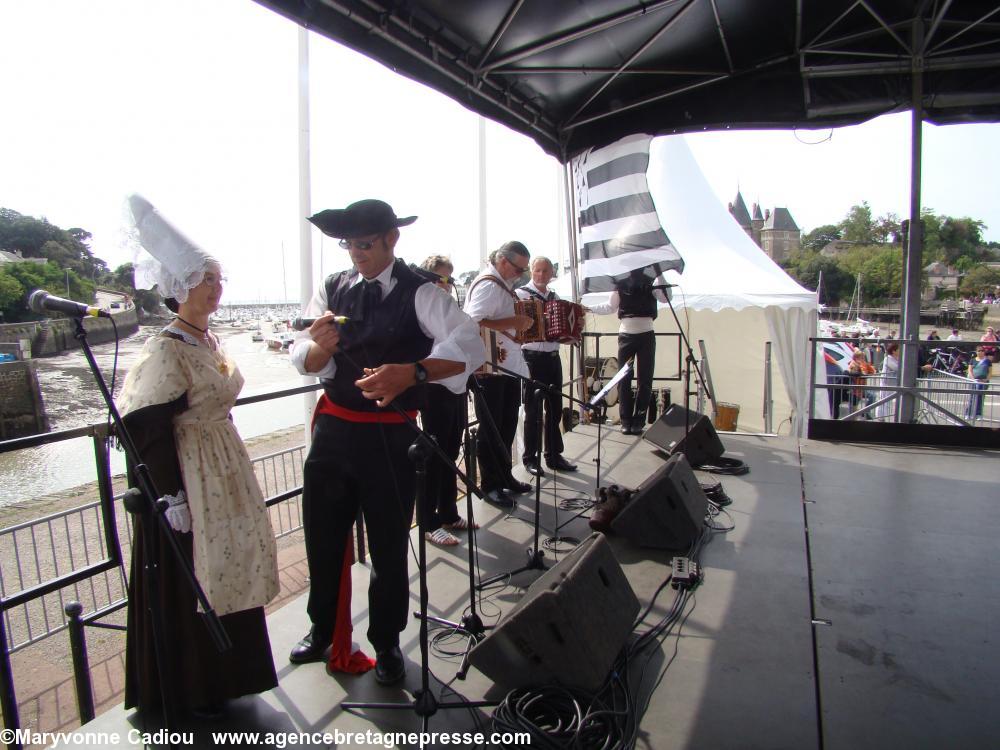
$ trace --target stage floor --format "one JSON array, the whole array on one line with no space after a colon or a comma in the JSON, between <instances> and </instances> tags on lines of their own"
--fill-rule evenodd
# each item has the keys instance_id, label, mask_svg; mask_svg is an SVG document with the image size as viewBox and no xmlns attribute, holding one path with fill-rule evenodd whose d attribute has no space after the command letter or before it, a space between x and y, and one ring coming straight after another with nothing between
<instances>
[{"instance_id":1,"label":"stage floor","mask_svg":"<svg viewBox=\"0 0 1000 750\"><path fill-rule=\"evenodd\" d=\"M733 503L714 523L732 530L714 532L700 554L704 575L683 616L647 667L652 683L662 674L640 726L639 747L656 749L787 748L983 748L997 745L994 699L1000 692L1000 608L997 539L1000 534L1000 464L997 451L838 444L725 433L726 456L744 460L752 470L747 476L718 476ZM371 674L328 676L323 664L290 665L286 654L308 628L304 596L269 617L269 630L281 686L265 695L234 701L226 718L180 729L196 731L195 747L214 747L211 731L306 732L419 732L422 720L410 709L345 712L340 701L407 701L420 684L419 624L413 617L402 639L408 672L403 685L382 689ZM542 539L557 534L582 540L590 534L585 520L556 507L559 501L592 496L596 486L597 426L582 426L565 436L566 456L579 464L580 472L542 479ZM476 500L480 573L484 577L523 566L532 543L534 494L520 496L519 508L508 514ZM467 546L444 549L427 545L430 613L456 621L469 606ZM637 485L666 460L645 441L602 428L600 485ZM671 554L641 549L615 538L611 546L643 607L667 576ZM464 682L455 679L460 660L431 652L431 691L442 700L500 698L504 693L473 668ZM477 606L487 625L511 608L540 573L530 570L484 592ZM477 721L489 731L489 710L447 709L428 718L431 732L477 732ZM355 637L366 651L367 567L353 566ZM140 723L120 707L97 718L85 731L126 733ZM416 558L411 561L411 594L414 611L420 606ZM668 586L653 610L662 614L674 599ZM567 551L545 551L549 564Z\"/></svg>"}]
</instances>

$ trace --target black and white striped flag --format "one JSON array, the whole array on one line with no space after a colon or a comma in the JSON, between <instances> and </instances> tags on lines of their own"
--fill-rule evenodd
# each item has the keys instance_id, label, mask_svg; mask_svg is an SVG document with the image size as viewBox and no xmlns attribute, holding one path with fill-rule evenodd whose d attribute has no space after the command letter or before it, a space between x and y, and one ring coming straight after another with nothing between
<instances>
[{"instance_id":1,"label":"black and white striped flag","mask_svg":"<svg viewBox=\"0 0 1000 750\"><path fill-rule=\"evenodd\" d=\"M611 291L615 279L623 279L636 269L643 269L653 279L668 270L683 271L684 262L660 224L646 178L652 136L639 134L626 137L604 148L588 151L573 160L573 168L578 216L578 236L580 251L580 276L583 281L582 293Z\"/></svg>"}]
</instances>

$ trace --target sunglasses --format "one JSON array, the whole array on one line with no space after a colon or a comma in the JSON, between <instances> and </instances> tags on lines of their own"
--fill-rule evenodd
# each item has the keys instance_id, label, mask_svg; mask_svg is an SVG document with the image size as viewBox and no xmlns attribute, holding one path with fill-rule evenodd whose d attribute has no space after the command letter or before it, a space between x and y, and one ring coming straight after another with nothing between
<instances>
[{"instance_id":1,"label":"sunglasses","mask_svg":"<svg viewBox=\"0 0 1000 750\"><path fill-rule=\"evenodd\" d=\"M339 240L338 244L342 249L349 250L353 247L354 249L364 251L370 250L378 241L382 235L380 235L372 240L342 239Z\"/></svg>"},{"instance_id":2,"label":"sunglasses","mask_svg":"<svg viewBox=\"0 0 1000 750\"><path fill-rule=\"evenodd\" d=\"M530 265L522 267L513 262L509 257L504 256L504 259L512 266L517 270L519 274L523 274L529 270Z\"/></svg>"}]
</instances>

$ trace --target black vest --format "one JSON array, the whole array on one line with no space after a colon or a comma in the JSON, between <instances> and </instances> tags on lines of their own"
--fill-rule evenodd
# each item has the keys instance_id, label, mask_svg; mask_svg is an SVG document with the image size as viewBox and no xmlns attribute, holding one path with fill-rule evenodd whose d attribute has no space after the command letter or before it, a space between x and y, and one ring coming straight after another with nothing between
<instances>
[{"instance_id":1,"label":"black vest","mask_svg":"<svg viewBox=\"0 0 1000 750\"><path fill-rule=\"evenodd\" d=\"M328 277L325 283L329 310L338 315L346 315L350 320L341 327L338 353L333 356L337 368L334 377L321 380L327 397L340 406L358 411L379 411L374 401L365 398L354 382L364 375L357 369L391 363L411 363L429 356L434 341L425 335L419 326L414 303L417 288L429 281L412 272L400 258L393 265L392 276L397 282L391 293L366 312L364 320L356 319L364 283L352 284L357 277L357 270L339 272ZM418 398L422 389L410 388L394 399L401 407L411 410L421 407Z\"/></svg>"},{"instance_id":2,"label":"black vest","mask_svg":"<svg viewBox=\"0 0 1000 750\"><path fill-rule=\"evenodd\" d=\"M653 295L652 285L618 287L619 300L618 319L630 317L648 317L656 320L658 313L656 300Z\"/></svg>"}]
</instances>

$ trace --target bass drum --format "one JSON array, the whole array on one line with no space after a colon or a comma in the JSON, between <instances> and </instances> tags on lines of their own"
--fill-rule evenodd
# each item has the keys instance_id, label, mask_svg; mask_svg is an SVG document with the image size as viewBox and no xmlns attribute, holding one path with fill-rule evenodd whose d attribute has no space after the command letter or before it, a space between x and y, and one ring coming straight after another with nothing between
<instances>
[{"instance_id":1,"label":"bass drum","mask_svg":"<svg viewBox=\"0 0 1000 750\"><path fill-rule=\"evenodd\" d=\"M587 357L584 362L584 369L587 388L590 398L600 392L619 370L617 357L605 357L601 358ZM617 404L619 395L617 384L606 396L605 401L608 406L613 406Z\"/></svg>"}]
</instances>

